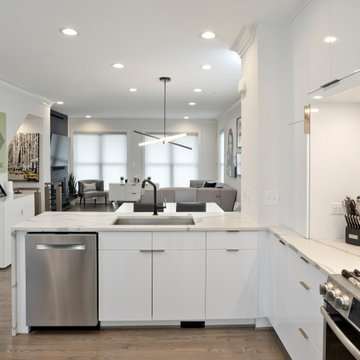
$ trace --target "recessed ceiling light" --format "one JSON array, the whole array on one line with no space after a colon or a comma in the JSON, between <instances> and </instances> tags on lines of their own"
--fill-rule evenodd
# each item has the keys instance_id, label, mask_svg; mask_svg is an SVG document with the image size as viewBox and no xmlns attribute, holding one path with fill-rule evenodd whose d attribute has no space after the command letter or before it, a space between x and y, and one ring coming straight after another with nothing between
<instances>
[{"instance_id":1,"label":"recessed ceiling light","mask_svg":"<svg viewBox=\"0 0 360 360\"><path fill-rule=\"evenodd\" d=\"M92 117L91 115L86 115L85 118L89 118L88 119Z\"/></svg>"},{"instance_id":2,"label":"recessed ceiling light","mask_svg":"<svg viewBox=\"0 0 360 360\"><path fill-rule=\"evenodd\" d=\"M212 68L212 66L208 64L205 64L200 67L204 70L211 70Z\"/></svg>"},{"instance_id":3,"label":"recessed ceiling light","mask_svg":"<svg viewBox=\"0 0 360 360\"><path fill-rule=\"evenodd\" d=\"M120 69L124 68L124 65L120 63L116 63L112 64L112 67L116 69Z\"/></svg>"},{"instance_id":4,"label":"recessed ceiling light","mask_svg":"<svg viewBox=\"0 0 360 360\"><path fill-rule=\"evenodd\" d=\"M193 89L193 91L197 93L203 92L202 91L202 89L198 88Z\"/></svg>"},{"instance_id":5,"label":"recessed ceiling light","mask_svg":"<svg viewBox=\"0 0 360 360\"><path fill-rule=\"evenodd\" d=\"M328 36L324 38L324 42L327 43L333 43L337 41L337 38L333 36Z\"/></svg>"},{"instance_id":6,"label":"recessed ceiling light","mask_svg":"<svg viewBox=\"0 0 360 360\"><path fill-rule=\"evenodd\" d=\"M312 98L317 100L318 99L322 99L323 97L319 95L314 95L316 96L312 96L314 97Z\"/></svg>"},{"instance_id":7,"label":"recessed ceiling light","mask_svg":"<svg viewBox=\"0 0 360 360\"><path fill-rule=\"evenodd\" d=\"M189 102L188 105L193 106L197 105L196 104L195 102Z\"/></svg>"},{"instance_id":8,"label":"recessed ceiling light","mask_svg":"<svg viewBox=\"0 0 360 360\"><path fill-rule=\"evenodd\" d=\"M184 116L184 119L189 119L189 116Z\"/></svg>"},{"instance_id":9,"label":"recessed ceiling light","mask_svg":"<svg viewBox=\"0 0 360 360\"><path fill-rule=\"evenodd\" d=\"M69 28L64 28L60 29L60 32L65 35L70 36L77 36L78 34L78 33L75 29Z\"/></svg>"},{"instance_id":10,"label":"recessed ceiling light","mask_svg":"<svg viewBox=\"0 0 360 360\"><path fill-rule=\"evenodd\" d=\"M207 39L212 39L216 37L216 34L214 32L210 31L205 31L207 32L203 32L201 35L202 38Z\"/></svg>"},{"instance_id":11,"label":"recessed ceiling light","mask_svg":"<svg viewBox=\"0 0 360 360\"><path fill-rule=\"evenodd\" d=\"M56 101L56 104L61 105L65 104L64 103L63 101Z\"/></svg>"},{"instance_id":12,"label":"recessed ceiling light","mask_svg":"<svg viewBox=\"0 0 360 360\"><path fill-rule=\"evenodd\" d=\"M139 91L135 88L129 88L129 92L136 92Z\"/></svg>"}]
</instances>

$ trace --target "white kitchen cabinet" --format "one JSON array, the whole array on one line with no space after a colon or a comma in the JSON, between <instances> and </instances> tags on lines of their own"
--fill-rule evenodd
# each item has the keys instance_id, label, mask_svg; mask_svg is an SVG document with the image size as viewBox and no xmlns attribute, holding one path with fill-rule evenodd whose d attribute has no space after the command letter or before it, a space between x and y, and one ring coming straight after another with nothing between
<instances>
[{"instance_id":1,"label":"white kitchen cabinet","mask_svg":"<svg viewBox=\"0 0 360 360\"><path fill-rule=\"evenodd\" d=\"M34 194L24 196L12 195L6 197L0 198L0 268L4 268L11 264L12 253L11 240L11 227L33 216L34 216Z\"/></svg>"},{"instance_id":2,"label":"white kitchen cabinet","mask_svg":"<svg viewBox=\"0 0 360 360\"><path fill-rule=\"evenodd\" d=\"M355 39L360 30L359 13L360 15L360 2L357 0L330 0L330 31L332 36L336 37L337 40L331 44L330 52L332 77L340 79L360 69L360 42Z\"/></svg>"},{"instance_id":3,"label":"white kitchen cabinet","mask_svg":"<svg viewBox=\"0 0 360 360\"><path fill-rule=\"evenodd\" d=\"M152 254L151 250L152 242L152 236L151 232L116 232L112 233L99 233L99 321L122 321L151 320L152 316Z\"/></svg>"},{"instance_id":4,"label":"white kitchen cabinet","mask_svg":"<svg viewBox=\"0 0 360 360\"><path fill-rule=\"evenodd\" d=\"M308 51L309 61L309 92L316 90L322 85L332 80L330 69L330 51L331 43L324 42L324 39L330 35L330 7L329 0L317 0L311 2L309 6L305 8L303 16L305 19L305 24L308 28L306 32L306 39L309 43Z\"/></svg>"},{"instance_id":5,"label":"white kitchen cabinet","mask_svg":"<svg viewBox=\"0 0 360 360\"><path fill-rule=\"evenodd\" d=\"M271 286L269 318L270 321L292 359L321 359L323 340L323 320L320 311L323 300L319 293L319 285L326 281L326 275L312 265L308 260L286 245L284 241L271 234L270 237L271 244L270 259Z\"/></svg>"},{"instance_id":6,"label":"white kitchen cabinet","mask_svg":"<svg viewBox=\"0 0 360 360\"><path fill-rule=\"evenodd\" d=\"M99 233L99 321L135 321L158 320L204 320L205 316L205 232L113 232L113 233Z\"/></svg>"},{"instance_id":7,"label":"white kitchen cabinet","mask_svg":"<svg viewBox=\"0 0 360 360\"><path fill-rule=\"evenodd\" d=\"M153 232L153 320L205 320L205 232Z\"/></svg>"},{"instance_id":8,"label":"white kitchen cabinet","mask_svg":"<svg viewBox=\"0 0 360 360\"><path fill-rule=\"evenodd\" d=\"M231 319L251 319L257 317L258 251L258 232L207 232L206 286L206 320Z\"/></svg>"}]
</instances>

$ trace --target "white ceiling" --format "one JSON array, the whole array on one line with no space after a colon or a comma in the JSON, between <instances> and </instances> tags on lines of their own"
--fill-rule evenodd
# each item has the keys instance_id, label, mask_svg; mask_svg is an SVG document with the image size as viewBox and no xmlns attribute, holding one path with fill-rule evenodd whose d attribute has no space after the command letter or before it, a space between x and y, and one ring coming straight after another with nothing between
<instances>
[{"instance_id":1,"label":"white ceiling","mask_svg":"<svg viewBox=\"0 0 360 360\"><path fill-rule=\"evenodd\" d=\"M97 117L136 118L152 119L162 117L163 101L163 84L157 79L161 76L169 76L173 79L168 85L168 118L214 119L238 99L237 84L241 76L241 60L230 48L243 25L261 21L286 21L306 0L122 0L0 0L0 78L20 87L53 100L64 100L64 105L54 105L54 109L74 117L82 117L87 114ZM72 27L78 30L80 35L74 38L66 37L59 33L59 28ZM209 29L218 34L214 40L203 40L198 34ZM126 65L123 70L115 70L111 66L115 61ZM199 69L202 64L213 64L213 70L207 71ZM195 87L203 88L203 92L199 94L192 92ZM129 87L139 88L138 93L129 93ZM197 107L188 106L188 101L196 101Z\"/></svg>"}]
</instances>

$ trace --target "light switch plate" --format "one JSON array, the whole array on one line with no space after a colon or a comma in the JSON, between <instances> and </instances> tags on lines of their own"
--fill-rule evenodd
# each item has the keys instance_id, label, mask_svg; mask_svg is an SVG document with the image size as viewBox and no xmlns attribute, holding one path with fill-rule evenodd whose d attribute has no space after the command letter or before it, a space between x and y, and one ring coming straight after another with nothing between
<instances>
[{"instance_id":1,"label":"light switch plate","mask_svg":"<svg viewBox=\"0 0 360 360\"><path fill-rule=\"evenodd\" d=\"M279 205L279 191L265 191L264 194L264 205Z\"/></svg>"}]
</instances>

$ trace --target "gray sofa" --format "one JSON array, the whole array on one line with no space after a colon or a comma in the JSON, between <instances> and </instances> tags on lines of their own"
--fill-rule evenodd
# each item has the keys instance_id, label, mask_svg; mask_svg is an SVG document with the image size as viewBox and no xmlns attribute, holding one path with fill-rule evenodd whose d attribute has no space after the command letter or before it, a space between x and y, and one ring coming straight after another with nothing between
<instances>
[{"instance_id":1,"label":"gray sofa","mask_svg":"<svg viewBox=\"0 0 360 360\"><path fill-rule=\"evenodd\" d=\"M157 192L157 202L176 202L174 203L182 202L215 202L225 211L232 211L236 200L237 190L230 186L223 183L216 183L216 187L202 187L205 181L203 180L190 180L190 187L178 187L160 188ZM143 203L153 203L153 190L146 190L144 195L139 199Z\"/></svg>"}]
</instances>

